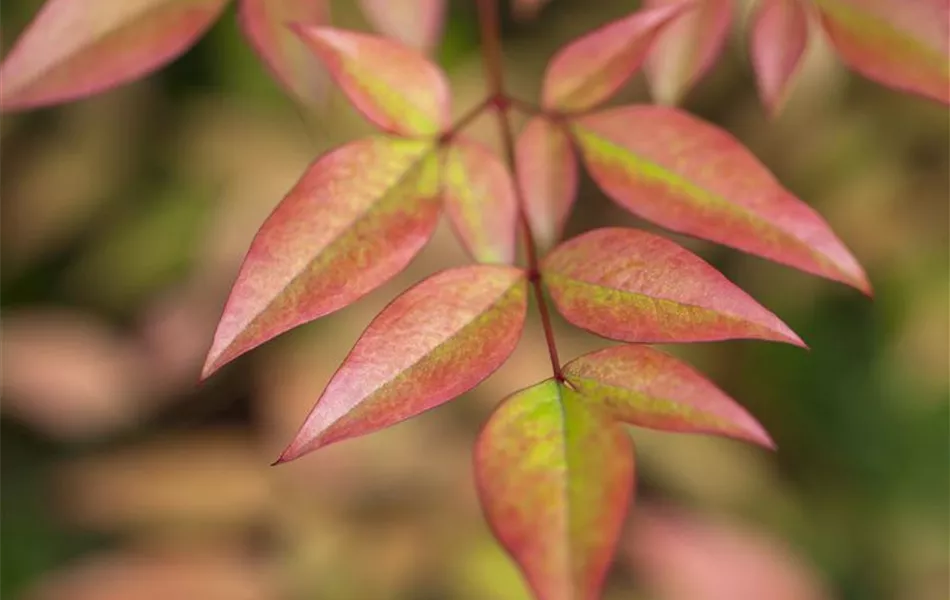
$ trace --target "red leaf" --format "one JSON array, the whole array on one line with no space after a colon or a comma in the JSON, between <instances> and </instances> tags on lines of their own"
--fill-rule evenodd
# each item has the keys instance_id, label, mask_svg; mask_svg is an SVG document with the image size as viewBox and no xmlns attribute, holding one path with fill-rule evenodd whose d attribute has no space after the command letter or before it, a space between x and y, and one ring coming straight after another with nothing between
<instances>
[{"instance_id":1,"label":"red leaf","mask_svg":"<svg viewBox=\"0 0 950 600\"><path fill-rule=\"evenodd\" d=\"M522 270L506 266L480 265L447 270L430 277L398 297L374 319L331 380L294 440L281 456L279 462L289 461L325 445L380 429L404 420L452 399L474 387L504 363L516 346L521 334L526 310L526 281Z\"/></svg>"},{"instance_id":2,"label":"red leaf","mask_svg":"<svg viewBox=\"0 0 950 600\"><path fill-rule=\"evenodd\" d=\"M600 104L614 95L640 67L647 55L656 36L665 24L682 12L687 3L680 1L651 10L642 10L603 26L575 40L561 49L552 59L545 73L542 95L542 105L547 109L568 112L582 111Z\"/></svg>"},{"instance_id":3,"label":"red leaf","mask_svg":"<svg viewBox=\"0 0 950 600\"><path fill-rule=\"evenodd\" d=\"M446 0L360 0L363 12L374 28L389 37L399 40L407 45L427 52L435 47L439 40L446 17Z\"/></svg>"},{"instance_id":4,"label":"red leaf","mask_svg":"<svg viewBox=\"0 0 950 600\"><path fill-rule=\"evenodd\" d=\"M435 135L448 126L450 116L449 87L442 71L418 51L386 38L325 27L293 26L296 32L323 63L352 103L372 122L387 131L404 135Z\"/></svg>"},{"instance_id":5,"label":"red leaf","mask_svg":"<svg viewBox=\"0 0 950 600\"><path fill-rule=\"evenodd\" d=\"M456 136L446 149L442 171L442 187L446 211L457 233L472 256L480 262L510 264L515 261L516 249L517 206L512 178L507 168L490 149L478 143Z\"/></svg>"},{"instance_id":6,"label":"red leaf","mask_svg":"<svg viewBox=\"0 0 950 600\"><path fill-rule=\"evenodd\" d=\"M248 40L280 83L300 100L309 103L322 102L325 92L326 74L321 65L288 26L292 23L303 23L309 25L319 25L329 23L329 7L326 0L241 0L239 18Z\"/></svg>"},{"instance_id":7,"label":"red leaf","mask_svg":"<svg viewBox=\"0 0 950 600\"><path fill-rule=\"evenodd\" d=\"M800 66L806 49L808 37L808 15L801 0L762 0L757 10L751 34L751 56L756 75L760 97L772 116L778 113L784 103L792 81Z\"/></svg>"},{"instance_id":8,"label":"red leaf","mask_svg":"<svg viewBox=\"0 0 950 600\"><path fill-rule=\"evenodd\" d=\"M516 143L517 174L528 218L537 243L543 250L552 247L560 239L577 195L578 179L577 161L571 140L561 124L552 122L542 117L535 117L529 121L521 132Z\"/></svg>"},{"instance_id":9,"label":"red leaf","mask_svg":"<svg viewBox=\"0 0 950 600\"><path fill-rule=\"evenodd\" d=\"M290 329L348 305L400 272L430 238L438 219L440 205L437 190L437 159L426 142L376 137L349 143L318 158L272 213L255 236L230 295L203 370L203 378L241 354Z\"/></svg>"},{"instance_id":10,"label":"red leaf","mask_svg":"<svg viewBox=\"0 0 950 600\"><path fill-rule=\"evenodd\" d=\"M481 432L475 448L476 484L485 515L497 538L518 563L538 600L595 600L598 596L607 570L611 562L632 493L634 469L632 446L626 433L568 388L550 379L508 397L496 410Z\"/></svg>"},{"instance_id":11,"label":"red leaf","mask_svg":"<svg viewBox=\"0 0 950 600\"><path fill-rule=\"evenodd\" d=\"M671 230L714 241L818 275L843 282L869 293L871 288L861 267L819 214L786 190L750 152L728 133L678 110L651 106L628 106L577 118L573 131L590 174L607 195L632 212Z\"/></svg>"},{"instance_id":12,"label":"red leaf","mask_svg":"<svg viewBox=\"0 0 950 600\"><path fill-rule=\"evenodd\" d=\"M542 274L556 306L569 322L602 336L623 341L655 343L711 341L741 338L763 339L805 345L785 324L700 258L667 239L634 229L602 228L587 233L562 243L542 261Z\"/></svg>"},{"instance_id":13,"label":"red leaf","mask_svg":"<svg viewBox=\"0 0 950 600\"><path fill-rule=\"evenodd\" d=\"M821 16L821 22L837 52L850 67L867 77L890 87L915 93L946 103L950 103L950 3L944 0L814 0Z\"/></svg>"},{"instance_id":14,"label":"red leaf","mask_svg":"<svg viewBox=\"0 0 950 600\"><path fill-rule=\"evenodd\" d=\"M717 434L748 441L773 449L774 444L760 424L739 405L693 368L670 355L644 345L625 345L605 349L579 357L565 366L564 374L571 385L589 401L594 401L606 408L612 417L636 426L676 432Z\"/></svg>"},{"instance_id":15,"label":"red leaf","mask_svg":"<svg viewBox=\"0 0 950 600\"><path fill-rule=\"evenodd\" d=\"M645 67L653 96L658 103L670 105L678 104L683 96L713 65L721 53L727 39L733 17L733 0L693 0L695 8L680 15L661 32L646 62ZM657 7L677 3L682 0L646 0L645 7Z\"/></svg>"},{"instance_id":16,"label":"red leaf","mask_svg":"<svg viewBox=\"0 0 950 600\"><path fill-rule=\"evenodd\" d=\"M17 41L0 68L0 106L4 110L20 110L70 101L97 93L143 76L175 58L193 45L220 14L227 0L140 0L136 1L92 0L48 0L34 20Z\"/></svg>"}]
</instances>

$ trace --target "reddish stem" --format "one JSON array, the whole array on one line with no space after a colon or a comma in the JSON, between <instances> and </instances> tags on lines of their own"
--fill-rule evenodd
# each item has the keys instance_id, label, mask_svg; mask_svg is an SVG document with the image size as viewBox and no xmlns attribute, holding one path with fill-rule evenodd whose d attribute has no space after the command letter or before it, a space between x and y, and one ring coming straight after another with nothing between
<instances>
[{"instance_id":1,"label":"reddish stem","mask_svg":"<svg viewBox=\"0 0 950 600\"><path fill-rule=\"evenodd\" d=\"M453 137L479 117L485 110L494 105L495 100L492 96L488 96L476 105L466 112L453 124L451 128L443 133L440 138L440 144L446 144L450 142Z\"/></svg>"},{"instance_id":2,"label":"reddish stem","mask_svg":"<svg viewBox=\"0 0 950 600\"><path fill-rule=\"evenodd\" d=\"M500 130L505 161L517 180L517 169L514 150L514 137L507 111L515 104L523 108L524 103L512 100L505 92L502 63L502 59L497 0L477 0L478 15L481 33L481 49L484 68L489 88L489 103L494 107ZM519 222L524 242L527 261L527 272L536 298L548 348L553 374L556 380L564 381L555 341L554 333L549 310L543 295L536 243L526 214L524 197L519 185L515 185Z\"/></svg>"}]
</instances>

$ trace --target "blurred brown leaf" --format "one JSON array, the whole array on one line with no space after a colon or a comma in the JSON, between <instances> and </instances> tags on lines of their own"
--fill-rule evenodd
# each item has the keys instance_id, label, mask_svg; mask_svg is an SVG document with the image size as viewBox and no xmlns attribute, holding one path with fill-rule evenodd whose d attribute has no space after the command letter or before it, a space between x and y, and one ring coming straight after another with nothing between
<instances>
[{"instance_id":1,"label":"blurred brown leaf","mask_svg":"<svg viewBox=\"0 0 950 600\"><path fill-rule=\"evenodd\" d=\"M260 453L256 453L247 436L237 431L204 430L198 435L171 435L116 452L89 456L66 464L58 472L58 502L61 511L70 521L90 529L146 531L150 529L167 532L192 528L234 527L244 529L267 516L272 489L267 474L267 461Z\"/></svg>"},{"instance_id":2,"label":"blurred brown leaf","mask_svg":"<svg viewBox=\"0 0 950 600\"><path fill-rule=\"evenodd\" d=\"M142 399L147 394L144 357L134 341L124 338L92 315L55 308L35 308L16 311L7 311L0 326L0 348L3 364L3 410L54 437L69 439L94 437L136 422L142 413Z\"/></svg>"},{"instance_id":3,"label":"blurred brown leaf","mask_svg":"<svg viewBox=\"0 0 950 600\"><path fill-rule=\"evenodd\" d=\"M49 577L24 595L24 600L274 600L280 598L266 568L257 562L241 556L218 551L182 550L175 551L164 550L143 552L121 552L91 556Z\"/></svg>"}]
</instances>

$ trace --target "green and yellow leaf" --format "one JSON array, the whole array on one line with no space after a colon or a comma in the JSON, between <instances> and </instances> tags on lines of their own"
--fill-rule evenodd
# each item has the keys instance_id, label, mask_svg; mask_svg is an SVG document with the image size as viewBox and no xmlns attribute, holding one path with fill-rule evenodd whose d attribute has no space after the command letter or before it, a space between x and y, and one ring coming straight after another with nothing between
<instances>
[{"instance_id":1,"label":"green and yellow leaf","mask_svg":"<svg viewBox=\"0 0 950 600\"><path fill-rule=\"evenodd\" d=\"M569 388L551 379L511 395L496 409L479 436L475 450L476 484L485 515L498 540L514 556L538 600L596 600L612 558L631 498L634 481L633 447L627 434Z\"/></svg>"}]
</instances>

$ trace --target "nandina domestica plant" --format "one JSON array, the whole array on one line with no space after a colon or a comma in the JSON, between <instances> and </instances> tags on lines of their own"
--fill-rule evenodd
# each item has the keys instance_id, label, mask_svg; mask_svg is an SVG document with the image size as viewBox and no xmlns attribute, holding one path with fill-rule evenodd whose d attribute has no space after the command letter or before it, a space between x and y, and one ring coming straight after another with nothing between
<instances>
[{"instance_id":1,"label":"nandina domestica plant","mask_svg":"<svg viewBox=\"0 0 950 600\"><path fill-rule=\"evenodd\" d=\"M789 192L733 136L678 109L648 105L602 106L645 64L658 95L674 99L712 63L730 21L731 1L653 2L566 45L548 63L539 104L512 97L505 87L496 0L477 0L487 91L485 98L453 124L445 75L419 51L392 39L315 24L301 15L325 8L322 2L241 2L244 26L280 78L299 94L299 67L313 61L326 69L349 100L381 133L351 142L318 157L258 230L236 279L203 369L203 378L247 351L293 328L353 303L400 272L426 244L443 212L477 264L438 272L400 295L369 324L277 462L290 461L328 444L377 430L438 406L473 388L505 362L520 340L530 295L535 298L550 355L551 376L503 399L480 433L475 450L475 478L486 518L540 600L597 599L634 489L634 454L623 425L726 436L771 448L774 442L752 416L691 366L645 344L757 339L805 345L783 322L699 257L662 236L630 228L602 228L560 241L577 194L579 161L602 191L624 209L672 231L710 240L870 292L870 284L857 261L816 212ZM945 101L950 75L946 54L947 4L931 0L762 0L753 27L752 56L763 99L772 112L778 109L800 61L811 15L815 13L846 62L884 83ZM51 0L0 70L4 109L24 108L79 97L142 74L181 50L220 12L224 1L115 3L103 29L72 31L62 52L41 52L48 30L68 26L78 18L66 0ZM441 25L442 2L362 2L378 25L430 43ZM569 323L622 343L561 363L549 302ZM465 136L464 129L484 112L495 115L502 140L502 156ZM509 119L512 110L531 117L517 136ZM385 18L394 5L419 19ZM538 7L538 1L517 3L522 13ZM153 13L114 8L149 5ZM118 63L117 48L135 48ZM405 22L418 23L416 33L405 33Z\"/></svg>"}]
</instances>

